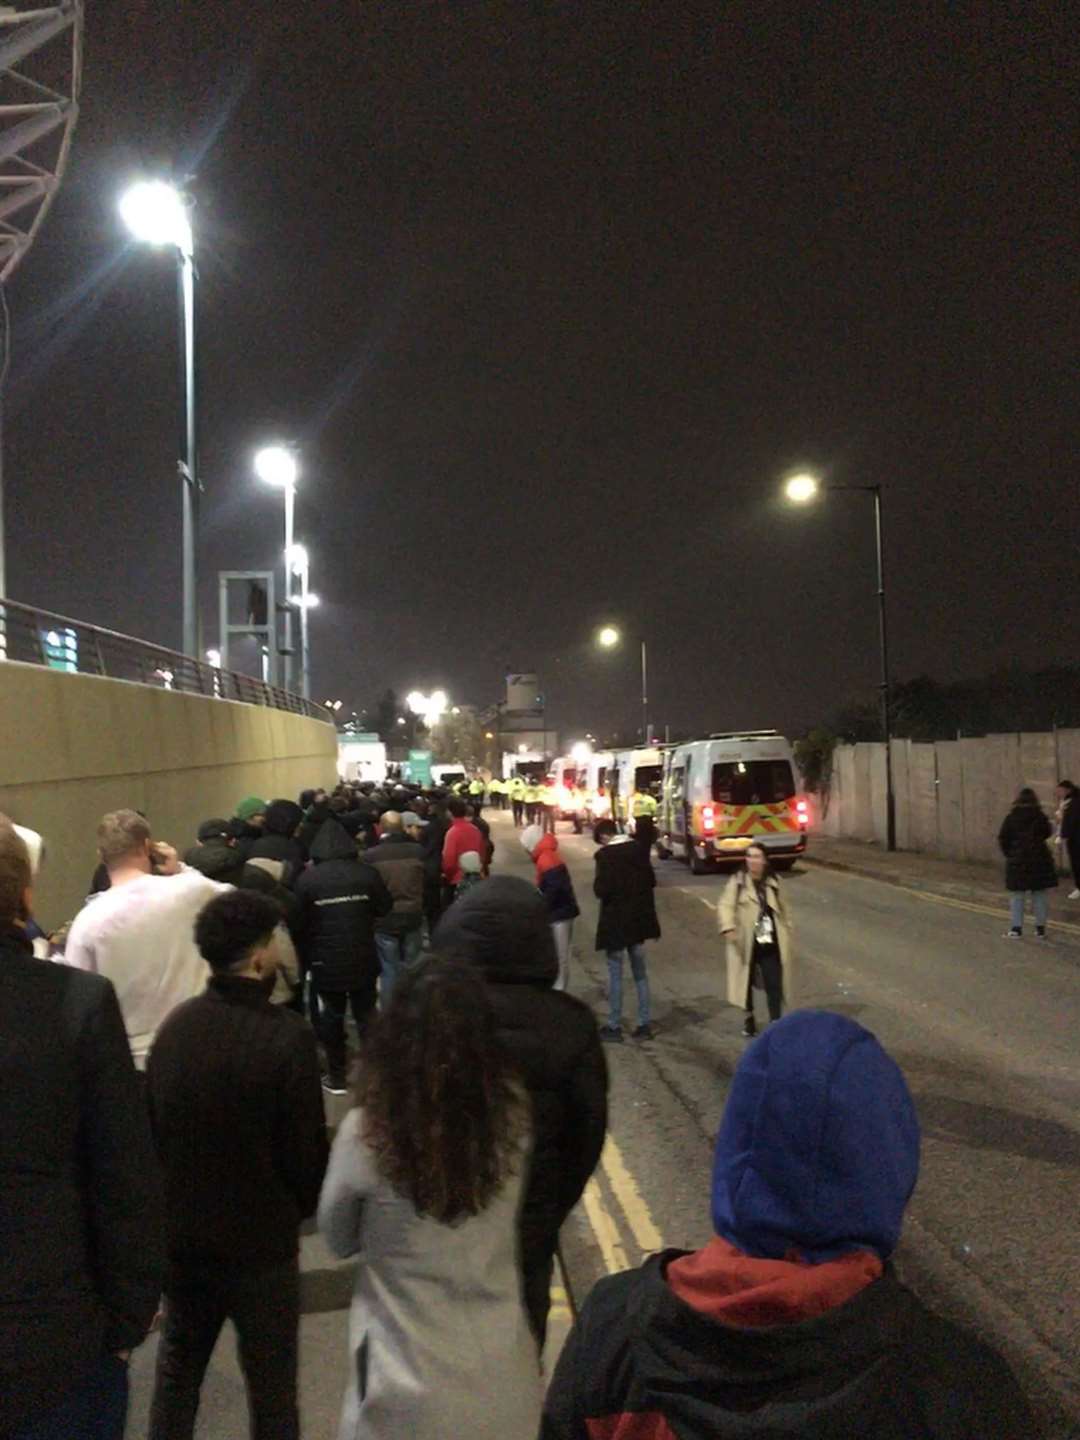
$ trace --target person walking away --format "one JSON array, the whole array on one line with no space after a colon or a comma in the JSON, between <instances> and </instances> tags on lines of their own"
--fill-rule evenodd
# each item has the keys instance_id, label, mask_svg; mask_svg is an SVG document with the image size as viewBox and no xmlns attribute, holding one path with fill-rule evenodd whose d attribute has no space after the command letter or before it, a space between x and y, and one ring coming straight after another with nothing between
<instances>
[{"instance_id":1,"label":"person walking away","mask_svg":"<svg viewBox=\"0 0 1080 1440\"><path fill-rule=\"evenodd\" d=\"M711 1193L713 1240L694 1253L669 1249L595 1285L563 1350L547 1395L540 1440L584 1440L591 1435L861 1437L865 1440L1029 1440L1041 1431L1005 1361L973 1333L935 1314L899 1281L890 1263L918 1174L920 1138L916 1111L902 1073L871 1033L847 1017L816 1010L789 1014L748 1047L734 1074L716 1144Z\"/></svg>"},{"instance_id":2,"label":"person walking away","mask_svg":"<svg viewBox=\"0 0 1080 1440\"><path fill-rule=\"evenodd\" d=\"M525 805L524 800L526 787L524 779L519 775L515 774L508 783L508 788L514 824L520 828L525 824Z\"/></svg>"},{"instance_id":3,"label":"person walking away","mask_svg":"<svg viewBox=\"0 0 1080 1440\"><path fill-rule=\"evenodd\" d=\"M394 986L404 969L416 963L421 956L424 912L425 854L421 840L423 823L415 812L398 813L391 811L384 816L382 836L377 844L365 852L364 858L382 878L393 899L393 909L375 922L375 943L381 972L379 1004L384 1009L388 1005Z\"/></svg>"},{"instance_id":4,"label":"person walking away","mask_svg":"<svg viewBox=\"0 0 1080 1440\"><path fill-rule=\"evenodd\" d=\"M541 789L538 783L530 779L525 782L524 795L524 818L527 825L539 824L542 818L539 812L541 793Z\"/></svg>"},{"instance_id":5,"label":"person walking away","mask_svg":"<svg viewBox=\"0 0 1080 1440\"><path fill-rule=\"evenodd\" d=\"M719 929L727 944L727 1003L742 1008L745 1016L742 1035L749 1038L757 1034L753 994L755 986L765 989L770 1022L780 1019L785 1003L791 1009L794 972L793 934L790 916L781 885L761 844L753 842L747 849L744 867L730 878L718 906Z\"/></svg>"},{"instance_id":6,"label":"person walking away","mask_svg":"<svg viewBox=\"0 0 1080 1440\"><path fill-rule=\"evenodd\" d=\"M482 778L477 772L473 777L468 786L468 801L472 805L475 815L480 815L484 803L486 786Z\"/></svg>"},{"instance_id":7,"label":"person walking away","mask_svg":"<svg viewBox=\"0 0 1080 1440\"><path fill-rule=\"evenodd\" d=\"M379 918L391 914L394 900L379 872L359 857L355 843L333 816L325 821L312 845L313 865L302 873L295 887L300 909L299 948L305 967L310 970L318 1002L317 1030L326 1054L325 1090L334 1095L346 1094L347 1058L345 1016L350 1007L358 1032L362 1036L376 1003L379 963L375 945L375 926Z\"/></svg>"},{"instance_id":8,"label":"person walking away","mask_svg":"<svg viewBox=\"0 0 1080 1440\"><path fill-rule=\"evenodd\" d=\"M127 1412L128 1358L147 1335L157 1308L164 1266L163 1197L147 1119L116 994L108 979L35 957L26 927L33 905L31 862L26 846L6 816L0 816L0 1051L6 1100L0 1111L0 1432L8 1440L122 1440Z\"/></svg>"},{"instance_id":9,"label":"person walking away","mask_svg":"<svg viewBox=\"0 0 1080 1440\"><path fill-rule=\"evenodd\" d=\"M530 1123L527 1097L498 1036L493 1008L482 979L468 967L432 956L404 974L366 1042L357 1078L356 1103L339 1127L319 1207L319 1227L335 1256L359 1257L350 1319L348 1385L339 1434L354 1440L442 1440L446 1437L534 1440L540 1420L541 1382L518 1275L516 1222L526 1173Z\"/></svg>"},{"instance_id":10,"label":"person walking away","mask_svg":"<svg viewBox=\"0 0 1080 1440\"><path fill-rule=\"evenodd\" d=\"M242 800L237 806L231 827L239 848L245 859L249 857L254 843L262 837L267 809L267 801L255 796L249 796Z\"/></svg>"},{"instance_id":11,"label":"person walking away","mask_svg":"<svg viewBox=\"0 0 1080 1440\"><path fill-rule=\"evenodd\" d=\"M429 943L445 907L442 873L442 851L449 825L449 819L443 800L432 800L429 812L428 821L421 840L424 852L425 875L424 894L424 911Z\"/></svg>"},{"instance_id":12,"label":"person walking away","mask_svg":"<svg viewBox=\"0 0 1080 1440\"><path fill-rule=\"evenodd\" d=\"M272 1004L278 912L272 900L255 892L235 889L211 901L196 920L195 937L211 974L206 991L172 1012L149 1055L148 1086L151 1120L166 1182L169 1263L148 1440L192 1440L204 1373L225 1320L233 1320L247 1389L253 1440L296 1440L300 1433L297 1400L300 1224L315 1211L328 1153L317 1053L312 1029L295 1012Z\"/></svg>"},{"instance_id":13,"label":"person walking away","mask_svg":"<svg viewBox=\"0 0 1080 1440\"><path fill-rule=\"evenodd\" d=\"M525 1303L540 1352L544 1347L554 1260L561 1226L580 1198L601 1156L607 1125L607 1067L591 1009L573 997L553 990L559 970L546 903L534 887L521 878L496 874L455 905L444 916L435 937L440 952L475 965L485 977L501 1044L516 1064L530 1095L534 1120L533 1150L519 1222L520 1262Z\"/></svg>"},{"instance_id":14,"label":"person walking away","mask_svg":"<svg viewBox=\"0 0 1080 1440\"><path fill-rule=\"evenodd\" d=\"M303 823L303 812L296 802L285 799L276 799L267 807L262 836L252 845L247 858L267 870L275 880L291 890L308 860L307 852L297 837Z\"/></svg>"},{"instance_id":15,"label":"person walking away","mask_svg":"<svg viewBox=\"0 0 1080 1440\"><path fill-rule=\"evenodd\" d=\"M569 972L573 925L580 913L569 870L562 858L555 835L546 835L536 826L525 829L522 835L522 845L535 863L537 886L547 906L558 963L558 975L553 988L558 991L565 991L569 985Z\"/></svg>"},{"instance_id":16,"label":"person walking away","mask_svg":"<svg viewBox=\"0 0 1080 1440\"><path fill-rule=\"evenodd\" d=\"M499 811L505 810L505 789L504 782L494 775L488 785L488 793L491 804Z\"/></svg>"},{"instance_id":17,"label":"person walking away","mask_svg":"<svg viewBox=\"0 0 1080 1440\"><path fill-rule=\"evenodd\" d=\"M454 898L455 902L484 882L485 877L483 860L480 854L474 851L465 851L460 858L460 867L462 878L454 889Z\"/></svg>"},{"instance_id":18,"label":"person walking away","mask_svg":"<svg viewBox=\"0 0 1080 1440\"><path fill-rule=\"evenodd\" d=\"M573 816L573 834L582 835L587 811L587 792L579 780L572 788L571 797Z\"/></svg>"},{"instance_id":19,"label":"person walking away","mask_svg":"<svg viewBox=\"0 0 1080 1440\"><path fill-rule=\"evenodd\" d=\"M455 796L448 803L447 809L451 818L444 842L442 860L442 874L445 885L453 889L460 883L462 876L459 857L467 851L475 851L483 858L486 852L483 835L476 825L468 819L466 802Z\"/></svg>"},{"instance_id":20,"label":"person walking away","mask_svg":"<svg viewBox=\"0 0 1080 1440\"><path fill-rule=\"evenodd\" d=\"M1052 827L1033 790L1027 787L1021 789L1013 806L1000 827L998 838L1000 848L1006 860L1005 884L1010 894L1010 927L1006 938L1017 939L1022 937L1026 895L1031 893L1036 938L1045 942L1049 903L1049 891L1058 885L1057 868L1048 843L1052 834Z\"/></svg>"},{"instance_id":21,"label":"person walking away","mask_svg":"<svg viewBox=\"0 0 1080 1440\"><path fill-rule=\"evenodd\" d=\"M1064 847L1073 880L1073 888L1067 898L1071 900L1080 899L1080 793L1071 780L1063 780L1058 783L1057 794L1059 802L1057 832L1058 844Z\"/></svg>"},{"instance_id":22,"label":"person walking away","mask_svg":"<svg viewBox=\"0 0 1080 1440\"><path fill-rule=\"evenodd\" d=\"M634 837L637 842L645 851L646 855L650 856L657 837L656 822L658 803L652 792L635 787L630 803L631 813L633 819Z\"/></svg>"},{"instance_id":23,"label":"person walking away","mask_svg":"<svg viewBox=\"0 0 1080 1440\"><path fill-rule=\"evenodd\" d=\"M494 843L491 838L491 828L489 822L475 811L471 803L467 807L465 818L473 823L481 835L483 842L481 853L485 877L490 874L495 848Z\"/></svg>"},{"instance_id":24,"label":"person walking away","mask_svg":"<svg viewBox=\"0 0 1080 1440\"><path fill-rule=\"evenodd\" d=\"M601 902L596 937L596 949L606 954L609 976L609 1019L599 1032L604 1041L622 1042L622 991L624 963L628 957L637 993L638 1023L632 1038L646 1040L652 1038L651 1001L645 949L645 942L662 937L654 899L655 876L649 857L630 835L618 834L614 820L602 820L593 830L597 845L594 892Z\"/></svg>"},{"instance_id":25,"label":"person walking away","mask_svg":"<svg viewBox=\"0 0 1080 1440\"><path fill-rule=\"evenodd\" d=\"M145 1071L146 1058L159 1028L173 1008L202 991L207 979L206 965L194 941L193 922L205 904L227 888L180 863L173 847L152 841L149 823L135 811L123 810L104 815L97 832L98 851L109 872L111 886L83 908L72 923L62 958L69 966L105 976L114 985L137 1071Z\"/></svg>"}]
</instances>

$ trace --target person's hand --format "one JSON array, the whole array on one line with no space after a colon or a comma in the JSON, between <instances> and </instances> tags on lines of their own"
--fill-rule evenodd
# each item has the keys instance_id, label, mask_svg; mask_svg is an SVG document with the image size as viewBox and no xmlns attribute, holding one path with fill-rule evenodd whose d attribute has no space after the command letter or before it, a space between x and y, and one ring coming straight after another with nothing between
<instances>
[{"instance_id":1,"label":"person's hand","mask_svg":"<svg viewBox=\"0 0 1080 1440\"><path fill-rule=\"evenodd\" d=\"M172 876L180 873L182 866L176 849L167 843L158 841L154 843L155 872L161 875Z\"/></svg>"},{"instance_id":2,"label":"person's hand","mask_svg":"<svg viewBox=\"0 0 1080 1440\"><path fill-rule=\"evenodd\" d=\"M130 1360L132 1352L131 1350L124 1350L115 1352L115 1357L123 1363L128 1364Z\"/></svg>"}]
</instances>

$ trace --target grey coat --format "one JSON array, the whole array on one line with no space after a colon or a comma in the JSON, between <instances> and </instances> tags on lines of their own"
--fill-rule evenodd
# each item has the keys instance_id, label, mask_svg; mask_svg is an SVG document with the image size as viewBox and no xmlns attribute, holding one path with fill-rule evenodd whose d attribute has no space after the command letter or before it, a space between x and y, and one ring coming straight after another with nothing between
<instances>
[{"instance_id":1,"label":"grey coat","mask_svg":"<svg viewBox=\"0 0 1080 1440\"><path fill-rule=\"evenodd\" d=\"M341 1440L444 1440L450 1436L475 1440L535 1440L539 1427L542 1393L536 1348L522 1303L516 1251L516 1229L526 1159L485 1212L448 1225L423 1216L379 1174L372 1151L361 1138L361 1111L352 1109L338 1130L319 1205L319 1226L331 1250L340 1257L359 1256L350 1320L349 1382L339 1434Z\"/></svg>"}]
</instances>

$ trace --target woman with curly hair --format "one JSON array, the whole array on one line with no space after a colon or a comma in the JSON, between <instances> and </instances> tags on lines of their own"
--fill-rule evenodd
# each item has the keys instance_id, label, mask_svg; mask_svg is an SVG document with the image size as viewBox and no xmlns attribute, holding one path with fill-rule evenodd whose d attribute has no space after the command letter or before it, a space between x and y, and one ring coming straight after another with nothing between
<instances>
[{"instance_id":1,"label":"woman with curly hair","mask_svg":"<svg viewBox=\"0 0 1080 1440\"><path fill-rule=\"evenodd\" d=\"M433 956L401 976L388 1007L366 1037L354 1104L337 1133L319 1207L319 1227L335 1255L359 1257L350 1322L350 1373L340 1432L342 1440L467 1436L471 1439L532 1440L538 1432L541 1396L536 1350L521 1299L516 1230L531 1126L528 1099L497 1039L494 1016L483 979L468 965Z\"/></svg>"}]
</instances>

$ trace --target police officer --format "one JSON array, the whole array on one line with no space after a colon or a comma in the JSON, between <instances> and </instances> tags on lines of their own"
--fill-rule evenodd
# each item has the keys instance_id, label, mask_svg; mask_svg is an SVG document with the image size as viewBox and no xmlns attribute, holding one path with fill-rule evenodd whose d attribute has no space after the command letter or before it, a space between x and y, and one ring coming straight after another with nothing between
<instances>
[{"instance_id":1,"label":"police officer","mask_svg":"<svg viewBox=\"0 0 1080 1440\"><path fill-rule=\"evenodd\" d=\"M540 822L545 833L555 834L558 796L556 787L546 778L539 788L539 796Z\"/></svg>"},{"instance_id":2,"label":"police officer","mask_svg":"<svg viewBox=\"0 0 1080 1440\"><path fill-rule=\"evenodd\" d=\"M508 791L510 798L515 826L522 827L524 823L524 817L526 786L524 779L516 773L508 783Z\"/></svg>"},{"instance_id":3,"label":"police officer","mask_svg":"<svg viewBox=\"0 0 1080 1440\"><path fill-rule=\"evenodd\" d=\"M473 806L475 815L480 815L483 806L485 795L485 783L478 771L468 785L468 795L469 803Z\"/></svg>"},{"instance_id":4,"label":"police officer","mask_svg":"<svg viewBox=\"0 0 1080 1440\"><path fill-rule=\"evenodd\" d=\"M526 824L530 825L539 823L539 816L538 812L540 803L541 791L540 786L531 778L526 781L524 795Z\"/></svg>"},{"instance_id":5,"label":"police officer","mask_svg":"<svg viewBox=\"0 0 1080 1440\"><path fill-rule=\"evenodd\" d=\"M646 854L650 854L657 837L656 820L658 809L658 802L650 790L635 789L630 802L630 809L634 824L634 834L636 842L644 849Z\"/></svg>"}]
</instances>

